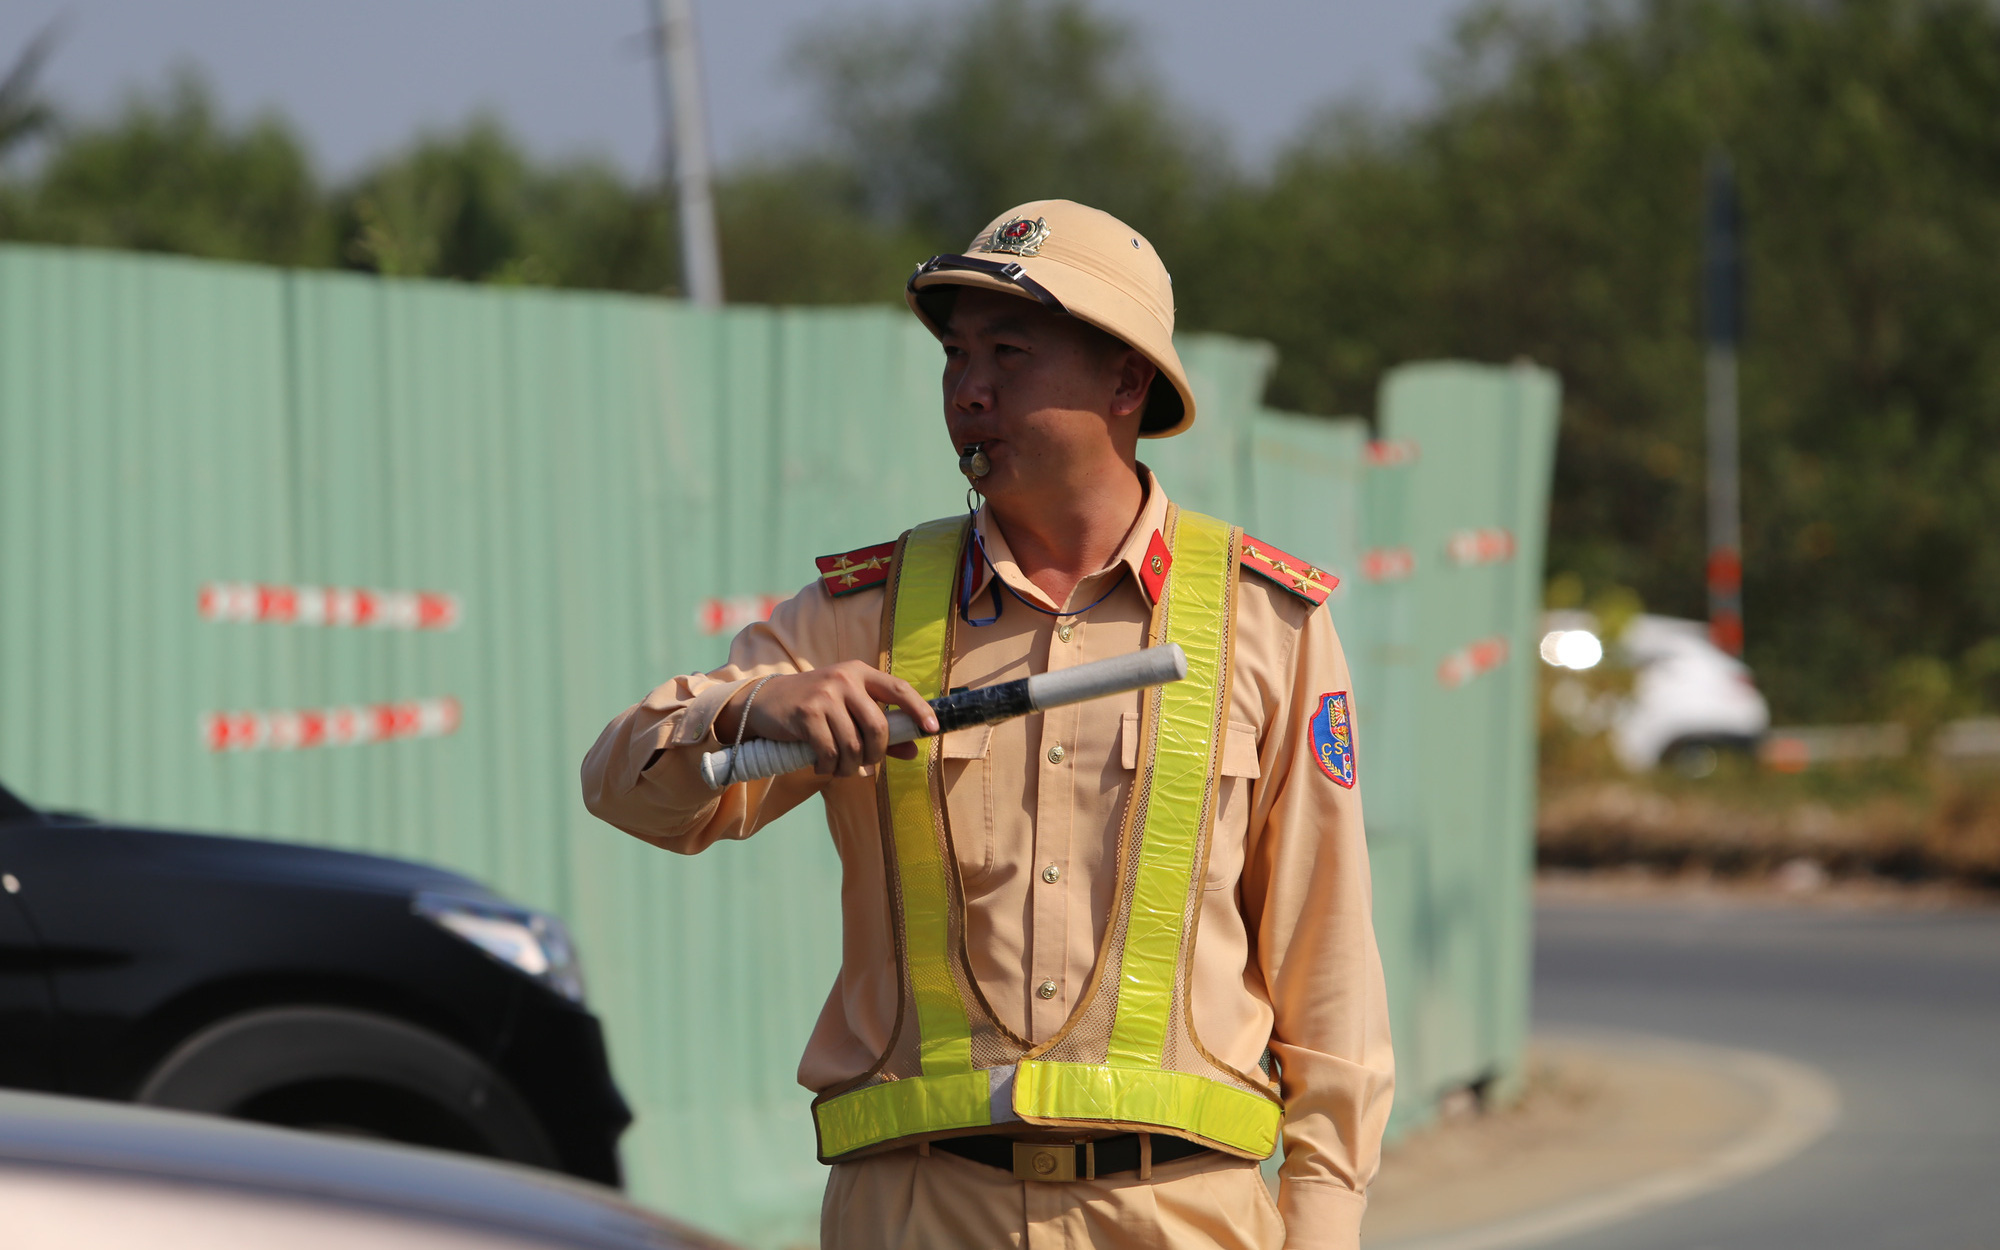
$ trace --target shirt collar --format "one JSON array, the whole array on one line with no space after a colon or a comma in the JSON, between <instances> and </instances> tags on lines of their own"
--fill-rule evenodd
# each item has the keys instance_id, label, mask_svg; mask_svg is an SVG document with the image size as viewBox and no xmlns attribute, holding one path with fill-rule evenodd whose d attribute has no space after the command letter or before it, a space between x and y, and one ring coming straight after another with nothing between
<instances>
[{"instance_id":1,"label":"shirt collar","mask_svg":"<svg viewBox=\"0 0 2000 1250\"><path fill-rule=\"evenodd\" d=\"M1071 598L1102 594L1107 587L1099 579L1122 568L1149 607L1154 605L1147 578L1141 574L1154 538L1162 535L1169 502L1151 470L1140 463L1138 467L1145 490L1145 500L1138 515L1114 556L1103 568L1080 583ZM996 572L1010 590L1053 612L1065 605L1056 605L1021 572L1004 537L990 513L990 506L983 501L975 516L975 526L988 559L976 562L971 593L974 599L986 592Z\"/></svg>"}]
</instances>

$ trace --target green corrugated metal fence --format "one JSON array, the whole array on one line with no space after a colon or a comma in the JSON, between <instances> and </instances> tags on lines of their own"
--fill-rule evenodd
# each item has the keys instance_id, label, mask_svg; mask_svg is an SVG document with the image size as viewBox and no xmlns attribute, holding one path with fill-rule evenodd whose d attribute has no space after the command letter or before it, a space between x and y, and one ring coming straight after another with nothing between
<instances>
[{"instance_id":1,"label":"green corrugated metal fence","mask_svg":"<svg viewBox=\"0 0 2000 1250\"><path fill-rule=\"evenodd\" d=\"M705 600L789 593L812 576L811 556L877 541L962 506L963 486L937 419L936 345L900 308L696 311L664 300L403 282L29 247L0 247L0 777L35 801L125 818L304 840L441 862L567 916L576 928L622 1086L640 1116L624 1148L635 1194L752 1243L809 1240L822 1176L793 1066L836 968L838 866L814 810L693 860L659 853L589 820L576 797L575 765L605 719L666 675L719 662L728 640L700 623ZM1406 1111L1434 1090L1510 1069L1524 1028L1532 639L1554 392L1545 374L1454 366L1403 371L1384 388L1384 434L1420 446L1413 463L1371 469L1363 425L1259 412L1269 347L1199 335L1182 343L1203 415L1191 436L1142 449L1180 502L1230 517L1347 579L1333 607L1353 660L1384 956L1389 961ZM444 632L203 622L196 588L215 581L441 590L460 596L461 624ZM198 728L210 710L307 708L428 697L457 698L463 727L446 737L313 750L212 753ZM1511 640L1505 664L1447 691L1431 678L1442 656L1487 635ZM1444 552L1465 527L1510 527L1519 544L1511 561L1458 568ZM1373 581L1362 570L1369 552L1402 544L1417 554L1408 579Z\"/></svg>"},{"instance_id":2,"label":"green corrugated metal fence","mask_svg":"<svg viewBox=\"0 0 2000 1250\"><path fill-rule=\"evenodd\" d=\"M1332 567L1344 580L1329 604L1352 667L1378 935L1390 991L1398 1070L1394 1132L1429 1119L1440 1093L1470 1084L1495 1081L1499 1093L1517 1073L1527 1026L1534 775L1534 664L1540 612L1540 576L1558 395L1554 377L1540 369L1429 363L1395 370L1383 383L1376 442L1363 422L1260 413L1243 439L1243 523L1281 548Z\"/></svg>"},{"instance_id":3,"label":"green corrugated metal fence","mask_svg":"<svg viewBox=\"0 0 2000 1250\"><path fill-rule=\"evenodd\" d=\"M1371 825L1371 851L1407 880L1397 917L1404 926L1409 972L1398 1002L1413 1069L1404 1116L1426 1118L1440 1092L1468 1078L1513 1078L1527 1027L1535 742L1535 677L1541 601L1540 580L1557 409L1555 379L1544 371L1430 364L1397 371L1383 386L1382 420L1387 446L1417 458L1376 471L1379 520L1400 505L1405 525L1397 537L1415 557L1412 574L1378 605L1378 670L1394 710L1408 718L1401 810L1388 812L1378 834ZM1488 534L1506 540L1496 555L1485 542Z\"/></svg>"}]
</instances>

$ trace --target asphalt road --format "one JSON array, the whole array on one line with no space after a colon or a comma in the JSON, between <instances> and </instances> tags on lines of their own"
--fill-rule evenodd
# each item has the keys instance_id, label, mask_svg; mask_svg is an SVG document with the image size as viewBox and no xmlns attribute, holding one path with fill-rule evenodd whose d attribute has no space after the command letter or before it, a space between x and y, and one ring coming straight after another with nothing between
<instances>
[{"instance_id":1,"label":"asphalt road","mask_svg":"<svg viewBox=\"0 0 2000 1250\"><path fill-rule=\"evenodd\" d=\"M1618 1029L1772 1052L1817 1066L1838 1083L1844 1110L1833 1132L1788 1161L1729 1188L1550 1245L1574 1250L2000 1250L2000 908L1921 911L1652 899L1542 904L1537 913L1535 1018L1538 1027Z\"/></svg>"}]
</instances>

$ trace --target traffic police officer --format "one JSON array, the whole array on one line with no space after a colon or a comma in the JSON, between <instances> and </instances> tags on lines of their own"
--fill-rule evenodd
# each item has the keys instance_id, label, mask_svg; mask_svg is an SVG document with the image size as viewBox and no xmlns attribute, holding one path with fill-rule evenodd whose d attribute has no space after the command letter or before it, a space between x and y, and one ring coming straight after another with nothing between
<instances>
[{"instance_id":1,"label":"traffic police officer","mask_svg":"<svg viewBox=\"0 0 2000 1250\"><path fill-rule=\"evenodd\" d=\"M736 637L724 668L672 678L611 722L583 762L589 810L638 838L687 855L751 833L818 793L843 864L844 963L802 1059L823 1159L833 1165L821 1217L823 1247L1130 1246L1354 1247L1390 1104L1392 1062L1361 818L1349 672L1324 604L1334 577L1220 521L1177 508L1135 454L1139 438L1177 435L1195 421L1196 401L1174 347L1171 279L1147 240L1107 213L1062 200L1028 203L998 217L963 254L933 257L910 279L909 306L943 344L944 426L983 502L972 515L918 525L894 541L820 559L818 579ZM1170 643L1189 655L1187 680L889 748L883 704L909 709L930 729L929 697ZM816 769L711 791L699 776L700 754L746 736L812 743ZM1275 1205L1257 1167L1281 1138L1285 1156Z\"/></svg>"}]
</instances>

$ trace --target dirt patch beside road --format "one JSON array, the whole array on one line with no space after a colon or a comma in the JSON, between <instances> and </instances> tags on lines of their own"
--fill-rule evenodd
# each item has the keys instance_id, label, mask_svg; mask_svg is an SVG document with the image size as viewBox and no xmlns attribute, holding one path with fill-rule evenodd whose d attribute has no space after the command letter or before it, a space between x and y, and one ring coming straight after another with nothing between
<instances>
[{"instance_id":1,"label":"dirt patch beside road","mask_svg":"<svg viewBox=\"0 0 2000 1250\"><path fill-rule=\"evenodd\" d=\"M1904 773L1845 786L1815 778L1723 779L1712 785L1657 779L1545 780L1537 825L1537 860L1543 868L1584 869L1639 865L1662 871L1762 877L1794 864L1809 865L1832 877L1880 877L1903 881L1949 881L1987 889L2000 889L2000 786L1991 779Z\"/></svg>"},{"instance_id":2,"label":"dirt patch beside road","mask_svg":"<svg viewBox=\"0 0 2000 1250\"><path fill-rule=\"evenodd\" d=\"M1502 1250L1566 1236L1727 1184L1781 1160L1824 1132L1837 1113L1838 1097L1819 1075L1777 1058L1643 1037L1539 1037L1530 1050L1528 1088L1515 1106L1447 1120L1408 1137L1389 1150L1372 1191L1362 1239L1371 1250Z\"/></svg>"}]
</instances>

